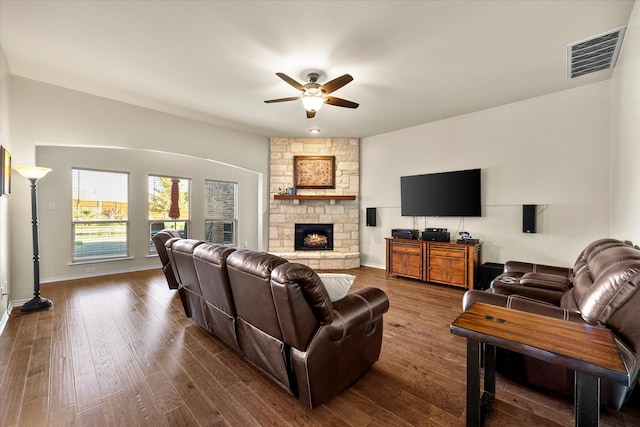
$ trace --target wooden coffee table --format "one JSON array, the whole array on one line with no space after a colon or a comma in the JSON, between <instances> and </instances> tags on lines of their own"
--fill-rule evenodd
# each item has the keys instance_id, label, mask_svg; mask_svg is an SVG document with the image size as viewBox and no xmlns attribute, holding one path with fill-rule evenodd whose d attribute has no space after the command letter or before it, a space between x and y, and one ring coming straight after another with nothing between
<instances>
[{"instance_id":1,"label":"wooden coffee table","mask_svg":"<svg viewBox=\"0 0 640 427\"><path fill-rule=\"evenodd\" d=\"M574 401L576 426L599 426L600 404L600 378L628 385L630 380L611 331L607 329L482 303L475 303L450 325L451 333L467 338L467 426L481 426L495 397L495 347L499 347L572 369L576 372ZM481 396L480 391L481 355L484 342L484 389Z\"/></svg>"}]
</instances>

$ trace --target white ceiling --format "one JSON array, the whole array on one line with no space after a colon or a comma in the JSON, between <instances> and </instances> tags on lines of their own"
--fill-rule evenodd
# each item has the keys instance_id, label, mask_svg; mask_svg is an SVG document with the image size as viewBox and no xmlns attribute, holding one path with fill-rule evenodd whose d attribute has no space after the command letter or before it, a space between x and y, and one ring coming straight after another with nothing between
<instances>
[{"instance_id":1,"label":"white ceiling","mask_svg":"<svg viewBox=\"0 0 640 427\"><path fill-rule=\"evenodd\" d=\"M0 40L12 74L265 136L309 136L308 129L321 128L321 136L361 137L374 135L575 87L610 78L611 71L603 71L569 81L566 77L566 45L627 25L633 0L461 1L12 1L0 0ZM265 105L264 100L300 94L274 74L280 71L305 84L306 69L323 71L322 83L349 72L355 80L332 94L361 104L356 110L327 105L312 119L307 119L300 101Z\"/></svg>"}]
</instances>

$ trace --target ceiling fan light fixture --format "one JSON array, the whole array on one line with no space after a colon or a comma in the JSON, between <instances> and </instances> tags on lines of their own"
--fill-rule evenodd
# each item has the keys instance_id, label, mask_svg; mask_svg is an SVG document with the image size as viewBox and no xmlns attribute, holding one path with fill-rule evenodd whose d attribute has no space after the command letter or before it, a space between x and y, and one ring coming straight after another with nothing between
<instances>
[{"instance_id":1,"label":"ceiling fan light fixture","mask_svg":"<svg viewBox=\"0 0 640 427\"><path fill-rule=\"evenodd\" d=\"M323 84L316 83L319 77L319 73L308 73L309 82L303 85L290 77L283 73L276 73L276 75L297 90L302 91L302 96L273 99L263 101L266 103L277 103L281 102L302 100L303 106L306 111L306 117L311 120L325 103L330 105L354 109L360 105L354 102L328 95L339 89L353 80L353 77L348 74L343 75Z\"/></svg>"},{"instance_id":2,"label":"ceiling fan light fixture","mask_svg":"<svg viewBox=\"0 0 640 427\"><path fill-rule=\"evenodd\" d=\"M324 101L323 97L320 95L310 95L302 97L302 102L305 110L312 112L317 112L322 108Z\"/></svg>"}]
</instances>

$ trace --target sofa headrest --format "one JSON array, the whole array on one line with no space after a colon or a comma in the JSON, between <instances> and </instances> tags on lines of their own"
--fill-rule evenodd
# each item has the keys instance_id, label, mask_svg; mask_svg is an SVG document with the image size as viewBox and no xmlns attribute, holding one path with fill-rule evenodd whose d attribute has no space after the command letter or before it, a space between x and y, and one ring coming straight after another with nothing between
<instances>
[{"instance_id":1,"label":"sofa headrest","mask_svg":"<svg viewBox=\"0 0 640 427\"><path fill-rule=\"evenodd\" d=\"M588 260L588 267L595 282L606 272L608 274L610 266L628 260L640 260L640 250L636 249L631 246L624 244L621 245L608 247L601 250Z\"/></svg>"},{"instance_id":2,"label":"sofa headrest","mask_svg":"<svg viewBox=\"0 0 640 427\"><path fill-rule=\"evenodd\" d=\"M305 265L294 263L287 263L277 267L273 272L271 281L281 284L290 286L294 284L298 285L305 299L311 308L317 320L321 323L326 324L331 322L332 318L333 307L325 287L320 278L313 269Z\"/></svg>"},{"instance_id":3,"label":"sofa headrest","mask_svg":"<svg viewBox=\"0 0 640 427\"><path fill-rule=\"evenodd\" d=\"M227 259L227 267L234 267L239 270L253 274L264 279L269 279L271 275L272 270L279 265L288 262L286 259L267 253L241 249L230 254Z\"/></svg>"},{"instance_id":4,"label":"sofa headrest","mask_svg":"<svg viewBox=\"0 0 640 427\"><path fill-rule=\"evenodd\" d=\"M578 306L578 308L583 318L590 324L598 324L607 325L609 320L615 313L620 308L635 295L640 287L640 257L628 259L610 264L594 282L592 286L584 295ZM638 313L637 307L633 309L634 312Z\"/></svg>"},{"instance_id":5,"label":"sofa headrest","mask_svg":"<svg viewBox=\"0 0 640 427\"><path fill-rule=\"evenodd\" d=\"M193 252L193 257L197 258L214 265L223 266L228 256L237 249L229 246L211 243L205 243L196 247Z\"/></svg>"},{"instance_id":6,"label":"sofa headrest","mask_svg":"<svg viewBox=\"0 0 640 427\"><path fill-rule=\"evenodd\" d=\"M609 247L616 246L624 245L624 242L620 240L611 238L604 238L595 241L589 244L583 251L581 255L584 259L588 261L593 256L602 250Z\"/></svg>"},{"instance_id":7,"label":"sofa headrest","mask_svg":"<svg viewBox=\"0 0 640 427\"><path fill-rule=\"evenodd\" d=\"M580 274L576 274L574 285L574 293L576 306L587 323L606 325L611 315L627 301L637 290L638 275L640 274L640 251L628 242L609 239L602 239L600 245L593 245L596 249L587 254L588 263Z\"/></svg>"},{"instance_id":8,"label":"sofa headrest","mask_svg":"<svg viewBox=\"0 0 640 427\"><path fill-rule=\"evenodd\" d=\"M574 273L579 273L586 265L589 260L598 253L602 250L609 247L616 246L624 245L624 242L616 239L610 238L604 238L595 241L586 246L580 254L576 260L574 264Z\"/></svg>"},{"instance_id":9,"label":"sofa headrest","mask_svg":"<svg viewBox=\"0 0 640 427\"><path fill-rule=\"evenodd\" d=\"M179 238L180 234L175 230L167 229L163 229L154 235L152 239L154 243L157 252L163 266L169 263L169 259L167 255L165 245L168 240L172 238Z\"/></svg>"},{"instance_id":10,"label":"sofa headrest","mask_svg":"<svg viewBox=\"0 0 640 427\"><path fill-rule=\"evenodd\" d=\"M177 239L173 238L168 241L167 242L166 246L171 248L172 251L192 255L194 250L198 246L208 242L200 240L190 239ZM169 247L169 242L171 244Z\"/></svg>"}]
</instances>

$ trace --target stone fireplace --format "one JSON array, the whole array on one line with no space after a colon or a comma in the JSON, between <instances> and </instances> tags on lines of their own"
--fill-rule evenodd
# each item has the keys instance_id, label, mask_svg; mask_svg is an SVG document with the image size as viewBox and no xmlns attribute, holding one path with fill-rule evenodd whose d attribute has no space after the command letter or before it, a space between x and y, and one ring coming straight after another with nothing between
<instances>
[{"instance_id":1,"label":"stone fireplace","mask_svg":"<svg viewBox=\"0 0 640 427\"><path fill-rule=\"evenodd\" d=\"M269 245L268 251L291 261L301 263L320 270L334 270L356 268L360 266L359 238L359 140L355 138L270 138L271 159L270 164ZM297 189L297 195L280 195L283 190L293 185L293 157L298 155L319 156L335 156L335 188L306 189ZM331 237L322 230L311 233L319 236L312 236L307 240L310 247L304 248L304 241L296 243L296 225L332 225ZM332 237L332 244L324 244L324 238Z\"/></svg>"},{"instance_id":2,"label":"stone fireplace","mask_svg":"<svg viewBox=\"0 0 640 427\"><path fill-rule=\"evenodd\" d=\"M296 223L294 227L294 250L299 251L310 251L333 250L333 224L302 224Z\"/></svg>"}]
</instances>

